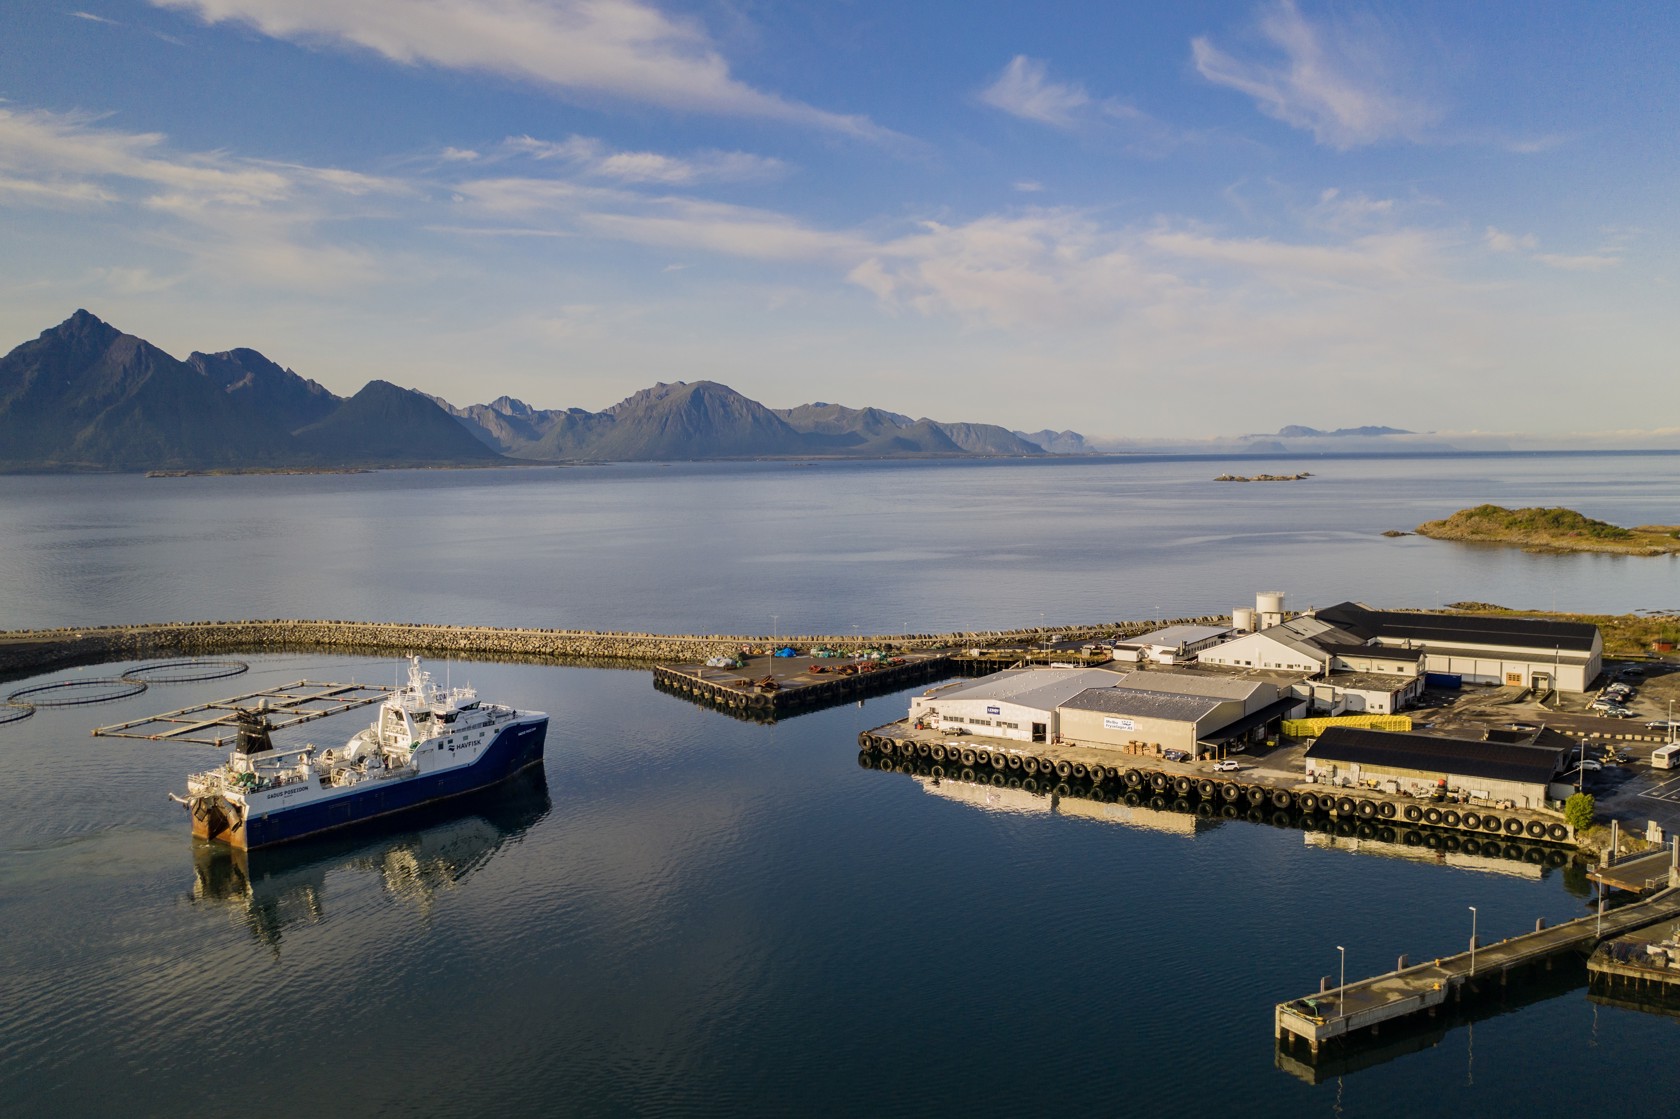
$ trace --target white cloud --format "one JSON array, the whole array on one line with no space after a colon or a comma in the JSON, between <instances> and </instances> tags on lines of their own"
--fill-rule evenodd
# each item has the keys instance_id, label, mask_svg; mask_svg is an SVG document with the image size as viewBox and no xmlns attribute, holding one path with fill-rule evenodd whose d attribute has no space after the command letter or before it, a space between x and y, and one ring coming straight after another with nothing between
<instances>
[{"instance_id":1,"label":"white cloud","mask_svg":"<svg viewBox=\"0 0 1680 1119\"><path fill-rule=\"evenodd\" d=\"M122 26L119 22L106 17L84 11L77 10L68 13L71 17L86 21L113 26Z\"/></svg>"},{"instance_id":2,"label":"white cloud","mask_svg":"<svg viewBox=\"0 0 1680 1119\"><path fill-rule=\"evenodd\" d=\"M1531 233L1518 236L1488 226L1484 234L1483 243L1489 251L1504 254L1519 254L1546 267L1564 271L1581 272L1596 272L1619 266L1623 262L1621 254L1623 246L1618 239L1596 252L1580 254L1539 253L1539 239Z\"/></svg>"},{"instance_id":3,"label":"white cloud","mask_svg":"<svg viewBox=\"0 0 1680 1119\"><path fill-rule=\"evenodd\" d=\"M136 239L177 252L205 270L246 284L305 287L311 290L368 282L375 278L370 256L352 246L320 240L315 230L339 205L374 194L396 197L409 191L407 185L353 171L237 157L222 152L186 153L173 150L162 134L122 132L88 116L0 109L0 205L81 206L114 212Z\"/></svg>"},{"instance_id":4,"label":"white cloud","mask_svg":"<svg viewBox=\"0 0 1680 1119\"><path fill-rule=\"evenodd\" d=\"M1071 128L1075 124L1076 114L1090 104L1091 99L1079 85L1048 82L1046 63L1018 54L1006 66L998 78L980 94L981 101L1018 117L1062 128Z\"/></svg>"},{"instance_id":5,"label":"white cloud","mask_svg":"<svg viewBox=\"0 0 1680 1119\"><path fill-rule=\"evenodd\" d=\"M1198 71L1208 80L1252 96L1262 112L1292 126L1312 132L1317 142L1342 150L1394 139L1417 140L1438 115L1429 106L1384 87L1384 76L1391 68L1380 36L1343 27L1319 28L1306 21L1293 0L1277 0L1261 19L1260 32L1283 56L1280 60L1254 61L1239 59L1201 36L1192 40L1192 55Z\"/></svg>"},{"instance_id":6,"label":"white cloud","mask_svg":"<svg viewBox=\"0 0 1680 1119\"><path fill-rule=\"evenodd\" d=\"M452 147L445 147L439 155L440 159L445 162L472 162L480 158L479 152L471 149L463 149Z\"/></svg>"},{"instance_id":7,"label":"white cloud","mask_svg":"<svg viewBox=\"0 0 1680 1119\"><path fill-rule=\"evenodd\" d=\"M563 141L554 142L537 140L529 136L510 137L503 143L506 149L542 160L561 160L592 176L630 183L656 183L670 185L691 185L703 182L737 182L779 177L786 172L786 164L779 159L735 151L703 151L683 158L651 152L613 151L597 139L575 135Z\"/></svg>"},{"instance_id":8,"label":"white cloud","mask_svg":"<svg viewBox=\"0 0 1680 1119\"><path fill-rule=\"evenodd\" d=\"M1488 226L1484 234L1483 240L1488 250L1499 253L1512 253L1520 251L1532 251L1538 246L1538 240L1533 234L1515 235Z\"/></svg>"},{"instance_id":9,"label":"white cloud","mask_svg":"<svg viewBox=\"0 0 1680 1119\"><path fill-rule=\"evenodd\" d=\"M1569 254L1539 253L1533 258L1548 267L1568 271L1582 271L1593 272L1615 267L1622 263L1620 257L1607 254Z\"/></svg>"},{"instance_id":10,"label":"white cloud","mask_svg":"<svg viewBox=\"0 0 1680 1119\"><path fill-rule=\"evenodd\" d=\"M773 119L857 136L879 137L887 134L864 117L834 113L756 89L732 77L726 61L697 22L673 18L636 0L201 0L150 0L155 6L192 11L207 23L241 22L277 39L354 45L404 65L429 65L455 70L493 73L561 92L604 95L680 111Z\"/></svg>"},{"instance_id":11,"label":"white cloud","mask_svg":"<svg viewBox=\"0 0 1680 1119\"><path fill-rule=\"evenodd\" d=\"M1044 191L1045 188L1043 184L1037 181L1029 180L1022 180L1013 184L1013 187L1016 191L1026 193L1035 193Z\"/></svg>"}]
</instances>

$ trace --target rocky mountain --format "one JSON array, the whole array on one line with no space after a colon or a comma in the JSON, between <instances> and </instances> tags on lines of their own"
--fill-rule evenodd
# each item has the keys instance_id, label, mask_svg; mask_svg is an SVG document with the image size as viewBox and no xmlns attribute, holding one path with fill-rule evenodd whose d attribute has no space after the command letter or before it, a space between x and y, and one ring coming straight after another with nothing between
<instances>
[{"instance_id":1,"label":"rocky mountain","mask_svg":"<svg viewBox=\"0 0 1680 1119\"><path fill-rule=\"evenodd\" d=\"M289 431L323 420L340 405L339 398L319 384L273 362L253 349L239 348L215 354L191 353L185 363L218 386L238 405L248 411L266 414L282 428Z\"/></svg>"},{"instance_id":2,"label":"rocky mountain","mask_svg":"<svg viewBox=\"0 0 1680 1119\"><path fill-rule=\"evenodd\" d=\"M1359 437L1397 435L1411 435L1416 433L1404 429L1382 426L1368 425L1351 428L1341 428L1328 431L1300 425L1285 425L1275 435L1284 438L1317 437Z\"/></svg>"},{"instance_id":3,"label":"rocky mountain","mask_svg":"<svg viewBox=\"0 0 1680 1119\"><path fill-rule=\"evenodd\" d=\"M339 403L329 415L292 433L295 446L317 461L372 462L387 465L473 464L502 461L502 454L478 441L464 426L424 394L375 379L353 396Z\"/></svg>"},{"instance_id":4,"label":"rocky mountain","mask_svg":"<svg viewBox=\"0 0 1680 1119\"><path fill-rule=\"evenodd\" d=\"M1052 454L1067 454L1071 455L1095 453L1095 449L1090 445L1082 434L1071 430L1056 431L1046 429L1032 433L1016 431L1012 433Z\"/></svg>"},{"instance_id":5,"label":"rocky mountain","mask_svg":"<svg viewBox=\"0 0 1680 1119\"><path fill-rule=\"evenodd\" d=\"M0 470L222 470L483 464L501 461L670 460L768 456L1041 455L1041 446L997 425L947 422L822 402L776 411L713 381L657 383L598 413L576 408L541 410L509 396L464 407L377 379L346 400L250 348L191 353L185 362L82 311L0 359Z\"/></svg>"},{"instance_id":6,"label":"rocky mountain","mask_svg":"<svg viewBox=\"0 0 1680 1119\"><path fill-rule=\"evenodd\" d=\"M249 349L194 355L184 362L80 309L67 320L0 358L0 470L180 470L458 464L499 460L501 456L472 439L453 418L418 394L381 383L346 401Z\"/></svg>"}]
</instances>

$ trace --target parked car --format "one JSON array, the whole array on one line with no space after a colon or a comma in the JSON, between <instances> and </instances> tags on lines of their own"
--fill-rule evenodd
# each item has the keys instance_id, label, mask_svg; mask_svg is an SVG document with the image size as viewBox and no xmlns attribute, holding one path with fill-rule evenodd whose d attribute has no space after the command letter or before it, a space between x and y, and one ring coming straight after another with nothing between
<instances>
[{"instance_id":1,"label":"parked car","mask_svg":"<svg viewBox=\"0 0 1680 1119\"><path fill-rule=\"evenodd\" d=\"M1650 722L1646 724L1646 728L1652 730L1664 730L1680 728L1680 720L1659 719Z\"/></svg>"},{"instance_id":2,"label":"parked car","mask_svg":"<svg viewBox=\"0 0 1680 1119\"><path fill-rule=\"evenodd\" d=\"M1573 770L1578 769L1583 772L1597 772L1602 770L1603 765L1598 761L1589 758L1577 761L1570 769Z\"/></svg>"},{"instance_id":3,"label":"parked car","mask_svg":"<svg viewBox=\"0 0 1680 1119\"><path fill-rule=\"evenodd\" d=\"M1189 756L1185 751L1173 749L1163 751L1163 758L1168 761L1175 762L1183 762L1188 760Z\"/></svg>"},{"instance_id":4,"label":"parked car","mask_svg":"<svg viewBox=\"0 0 1680 1119\"><path fill-rule=\"evenodd\" d=\"M1216 762L1212 767L1215 772L1232 772L1241 769L1240 764L1234 759L1229 758Z\"/></svg>"},{"instance_id":5,"label":"parked car","mask_svg":"<svg viewBox=\"0 0 1680 1119\"><path fill-rule=\"evenodd\" d=\"M1621 718L1630 718L1634 716L1633 712L1625 707L1617 706L1598 710L1598 714L1602 717Z\"/></svg>"}]
</instances>

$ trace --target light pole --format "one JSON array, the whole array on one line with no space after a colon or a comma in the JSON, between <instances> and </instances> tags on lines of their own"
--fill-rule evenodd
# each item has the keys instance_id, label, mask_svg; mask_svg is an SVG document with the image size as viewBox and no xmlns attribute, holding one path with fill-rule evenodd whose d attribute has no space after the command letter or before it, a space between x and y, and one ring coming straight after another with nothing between
<instances>
[{"instance_id":1,"label":"light pole","mask_svg":"<svg viewBox=\"0 0 1680 1119\"><path fill-rule=\"evenodd\" d=\"M1476 906L1468 906L1472 916L1472 935L1470 943L1470 975L1472 979L1475 974L1475 955L1477 944L1477 936L1476 932L1478 911Z\"/></svg>"},{"instance_id":2,"label":"light pole","mask_svg":"<svg viewBox=\"0 0 1680 1119\"><path fill-rule=\"evenodd\" d=\"M1337 945L1337 949L1340 954L1340 983L1338 989L1338 1017L1345 1017L1345 947Z\"/></svg>"},{"instance_id":3,"label":"light pole","mask_svg":"<svg viewBox=\"0 0 1680 1119\"><path fill-rule=\"evenodd\" d=\"M774 646L779 643L779 615L772 614L773 626L773 653L774 651Z\"/></svg>"}]
</instances>

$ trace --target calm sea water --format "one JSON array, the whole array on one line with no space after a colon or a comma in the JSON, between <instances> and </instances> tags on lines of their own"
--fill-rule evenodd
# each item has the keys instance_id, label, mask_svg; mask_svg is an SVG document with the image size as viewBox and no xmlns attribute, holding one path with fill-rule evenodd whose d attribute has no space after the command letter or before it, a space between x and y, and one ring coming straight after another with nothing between
<instances>
[{"instance_id":1,"label":"calm sea water","mask_svg":"<svg viewBox=\"0 0 1680 1119\"><path fill-rule=\"evenodd\" d=\"M1585 911L1579 874L1500 863L1455 866L1321 847L1300 832L1237 822L1180 832L1089 817L1042 799L1008 812L856 764L856 733L902 715L905 696L882 697L768 726L737 722L654 691L645 672L459 663L435 667L493 697L553 714L544 770L496 797L241 864L194 847L167 792L210 759L197 748L90 738L89 728L296 678L390 680L390 662L324 655L257 657L243 678L169 687L98 707L45 710L0 732L0 1093L6 1114L180 1114L185 1107L269 1114L773 1114L1576 1115L1612 1096L1632 1114L1667 1113L1675 1021L1593 1005L1580 988L1428 1038L1420 1051L1313 1086L1275 1068L1270 1007L1336 973L1343 945L1350 976L1462 948L1475 904L1484 940ZM1305 462L1321 479L1274 486L1211 485L1224 463L656 467L234 479L0 478L0 623L8 627L182 617L333 616L689 630L763 629L915 630L1203 612L1278 586L1300 604L1352 597L1401 606L1470 597L1533 606L1613 610L1676 605L1673 562L1526 556L1374 535L1476 502L1565 504L1618 522L1673 522L1678 458L1650 457ZM306 728L314 741L336 742L363 720L357 714ZM116 674L108 665L50 679Z\"/></svg>"}]
</instances>

